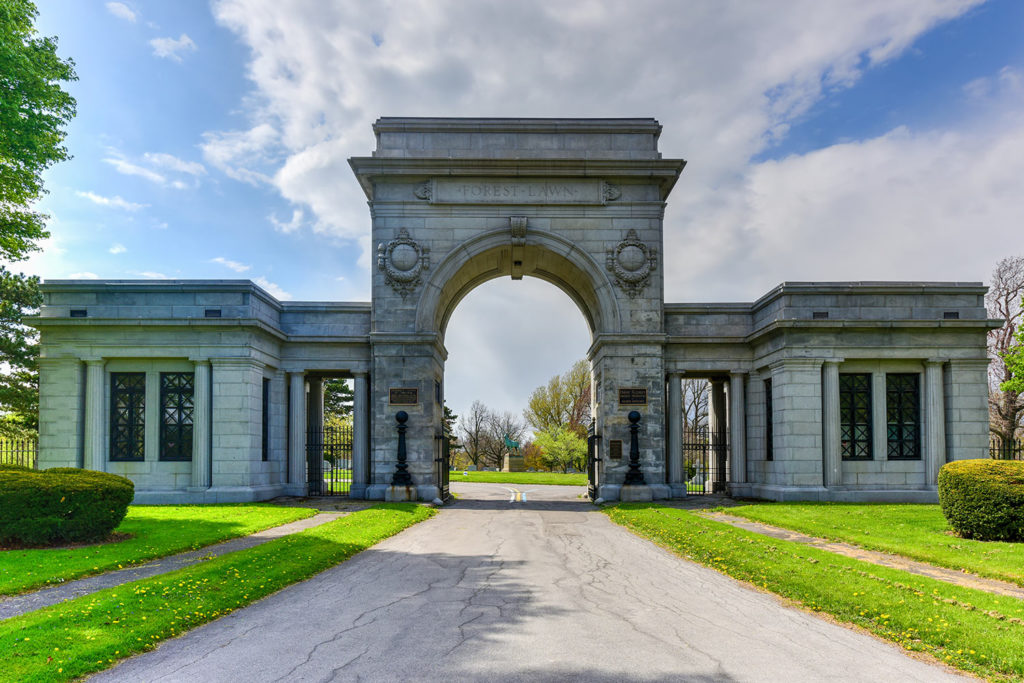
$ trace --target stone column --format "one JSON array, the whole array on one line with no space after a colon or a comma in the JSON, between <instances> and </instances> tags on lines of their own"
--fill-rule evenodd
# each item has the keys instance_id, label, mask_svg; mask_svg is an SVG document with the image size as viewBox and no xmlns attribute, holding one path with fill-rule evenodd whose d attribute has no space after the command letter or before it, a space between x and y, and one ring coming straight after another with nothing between
<instances>
[{"instance_id":1,"label":"stone column","mask_svg":"<svg viewBox=\"0 0 1024 683\"><path fill-rule=\"evenodd\" d=\"M731 448L731 484L746 484L746 437L745 414L745 398L744 387L745 373L735 371L730 373L729 398L729 421Z\"/></svg>"},{"instance_id":2,"label":"stone column","mask_svg":"<svg viewBox=\"0 0 1024 683\"><path fill-rule=\"evenodd\" d=\"M194 362L194 390L192 471L191 488L198 490L203 490L211 487L211 425L212 405L211 364L207 359Z\"/></svg>"},{"instance_id":3,"label":"stone column","mask_svg":"<svg viewBox=\"0 0 1024 683\"><path fill-rule=\"evenodd\" d=\"M306 428L307 430L305 380L303 372L292 372L290 378L288 472L289 492L293 495L305 495L306 489Z\"/></svg>"},{"instance_id":4,"label":"stone column","mask_svg":"<svg viewBox=\"0 0 1024 683\"><path fill-rule=\"evenodd\" d=\"M351 498L361 498L365 496L368 483L369 467L369 393L367 372L354 373L353 390L353 434L352 457L352 482L350 492Z\"/></svg>"},{"instance_id":5,"label":"stone column","mask_svg":"<svg viewBox=\"0 0 1024 683\"><path fill-rule=\"evenodd\" d=\"M924 458L925 456L926 485L937 486L938 471L946 461L945 422L943 374L943 360L927 360L925 365Z\"/></svg>"},{"instance_id":6,"label":"stone column","mask_svg":"<svg viewBox=\"0 0 1024 683\"><path fill-rule=\"evenodd\" d=\"M726 474L727 450L727 422L725 389L724 380L720 378L710 380L711 395L708 405L708 415L709 435L711 452L710 457L714 472L712 491L717 492L725 492L727 479Z\"/></svg>"},{"instance_id":7,"label":"stone column","mask_svg":"<svg viewBox=\"0 0 1024 683\"><path fill-rule=\"evenodd\" d=\"M83 463L85 469L104 471L107 458L105 446L105 419L106 415L104 383L105 377L105 361L101 359L86 360L86 392L84 430L85 434Z\"/></svg>"},{"instance_id":8,"label":"stone column","mask_svg":"<svg viewBox=\"0 0 1024 683\"><path fill-rule=\"evenodd\" d=\"M668 396L667 401L668 409L667 432L667 451L668 481L673 498L687 495L686 480L683 461L682 444L682 406L681 383L682 377L680 373L669 373L668 378Z\"/></svg>"},{"instance_id":9,"label":"stone column","mask_svg":"<svg viewBox=\"0 0 1024 683\"><path fill-rule=\"evenodd\" d=\"M309 378L308 382L309 388L308 398L307 419L308 431L317 434L322 433L324 426L324 403L323 378Z\"/></svg>"},{"instance_id":10,"label":"stone column","mask_svg":"<svg viewBox=\"0 0 1024 683\"><path fill-rule=\"evenodd\" d=\"M822 379L822 434L824 485L831 488L842 484L842 466L840 442L839 376L839 360L830 359L823 362Z\"/></svg>"}]
</instances>

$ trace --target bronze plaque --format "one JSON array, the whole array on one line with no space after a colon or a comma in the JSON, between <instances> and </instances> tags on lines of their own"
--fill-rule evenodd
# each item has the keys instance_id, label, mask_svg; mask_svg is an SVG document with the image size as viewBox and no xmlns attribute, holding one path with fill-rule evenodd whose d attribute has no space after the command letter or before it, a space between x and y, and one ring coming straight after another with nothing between
<instances>
[{"instance_id":1,"label":"bronze plaque","mask_svg":"<svg viewBox=\"0 0 1024 683\"><path fill-rule=\"evenodd\" d=\"M647 406L647 388L634 388L619 388L619 394L618 401L620 406Z\"/></svg>"},{"instance_id":2,"label":"bronze plaque","mask_svg":"<svg viewBox=\"0 0 1024 683\"><path fill-rule=\"evenodd\" d=\"M609 459L622 459L622 454L623 440L609 440Z\"/></svg>"},{"instance_id":3,"label":"bronze plaque","mask_svg":"<svg viewBox=\"0 0 1024 683\"><path fill-rule=\"evenodd\" d=\"M389 388L389 405L394 406L413 406L418 405L418 389L414 387L412 388Z\"/></svg>"}]
</instances>

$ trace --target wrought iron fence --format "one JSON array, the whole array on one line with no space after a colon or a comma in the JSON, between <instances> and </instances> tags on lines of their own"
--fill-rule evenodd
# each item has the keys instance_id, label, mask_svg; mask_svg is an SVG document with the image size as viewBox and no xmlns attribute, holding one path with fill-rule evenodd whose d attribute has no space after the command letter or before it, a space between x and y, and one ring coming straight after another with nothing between
<instances>
[{"instance_id":1,"label":"wrought iron fence","mask_svg":"<svg viewBox=\"0 0 1024 683\"><path fill-rule=\"evenodd\" d=\"M714 493L725 493L729 476L729 446L727 436L714 433L706 426L683 430L682 447L688 495L702 495Z\"/></svg>"},{"instance_id":2,"label":"wrought iron fence","mask_svg":"<svg viewBox=\"0 0 1024 683\"><path fill-rule=\"evenodd\" d=\"M1024 460L1024 439L1009 439L1005 440L996 436L991 436L989 444L989 455L991 459L1010 460Z\"/></svg>"},{"instance_id":3,"label":"wrought iron fence","mask_svg":"<svg viewBox=\"0 0 1024 683\"><path fill-rule=\"evenodd\" d=\"M0 464L11 464L34 468L38 466L38 443L36 439L24 438L20 439L0 437Z\"/></svg>"},{"instance_id":4,"label":"wrought iron fence","mask_svg":"<svg viewBox=\"0 0 1024 683\"><path fill-rule=\"evenodd\" d=\"M450 491L451 447L452 436L443 434L437 437L437 456L435 459L435 476L440 493L440 499L444 502L448 502L451 496Z\"/></svg>"},{"instance_id":5,"label":"wrought iron fence","mask_svg":"<svg viewBox=\"0 0 1024 683\"><path fill-rule=\"evenodd\" d=\"M326 427L320 431L311 430L307 432L307 481L310 496L346 496L350 493L352 474L352 427L347 425L340 427Z\"/></svg>"}]
</instances>

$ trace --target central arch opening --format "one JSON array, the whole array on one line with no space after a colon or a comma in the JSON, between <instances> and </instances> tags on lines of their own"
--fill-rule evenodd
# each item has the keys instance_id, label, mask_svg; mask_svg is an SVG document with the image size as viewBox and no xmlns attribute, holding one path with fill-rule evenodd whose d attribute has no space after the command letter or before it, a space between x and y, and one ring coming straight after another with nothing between
<instances>
[{"instance_id":1,"label":"central arch opening","mask_svg":"<svg viewBox=\"0 0 1024 683\"><path fill-rule=\"evenodd\" d=\"M540 495L537 488L551 482L582 487L586 483L585 450L575 462L565 460L575 447L585 446L590 416L590 364L585 358L592 341L592 330L576 302L557 286L534 276L513 283L506 278L491 279L471 288L452 308L443 339L449 356L445 366L445 404L457 417L452 425L455 438L452 459L451 483L474 482L461 498L496 497L514 505ZM577 379L573 388L566 392L562 379ZM586 393L585 406L571 392L582 390ZM551 410L540 409L540 404L548 404Z\"/></svg>"}]
</instances>

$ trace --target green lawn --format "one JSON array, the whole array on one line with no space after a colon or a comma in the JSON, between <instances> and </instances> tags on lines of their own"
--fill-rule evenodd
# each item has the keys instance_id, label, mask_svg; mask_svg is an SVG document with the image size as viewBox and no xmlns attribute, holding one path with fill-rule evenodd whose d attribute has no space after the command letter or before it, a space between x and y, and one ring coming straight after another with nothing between
<instances>
[{"instance_id":1,"label":"green lawn","mask_svg":"<svg viewBox=\"0 0 1024 683\"><path fill-rule=\"evenodd\" d=\"M111 667L119 660L153 648L162 642L314 575L345 560L385 538L436 513L431 509L412 504L382 504L305 531L252 548L232 553L170 573L108 589L0 622L0 681L55 681L68 680Z\"/></svg>"},{"instance_id":2,"label":"green lawn","mask_svg":"<svg viewBox=\"0 0 1024 683\"><path fill-rule=\"evenodd\" d=\"M749 519L791 529L814 536L846 542L870 549L893 553L937 565L967 571L1024 585L1024 543L983 542L959 538L951 533L938 505L914 504L841 504L767 503L728 508L721 511Z\"/></svg>"},{"instance_id":3,"label":"green lawn","mask_svg":"<svg viewBox=\"0 0 1024 683\"><path fill-rule=\"evenodd\" d=\"M492 483L503 483L523 485L535 484L540 485L559 485L582 486L587 485L587 475L583 473L523 472L497 472L469 471L464 475L462 471L455 470L450 473L450 482Z\"/></svg>"},{"instance_id":4,"label":"green lawn","mask_svg":"<svg viewBox=\"0 0 1024 683\"><path fill-rule=\"evenodd\" d=\"M316 511L308 508L284 507L262 504L234 505L156 506L130 506L127 515L116 531L134 535L129 540L67 549L0 550L0 595L10 595L46 585L94 574L209 545L315 515Z\"/></svg>"},{"instance_id":5,"label":"green lawn","mask_svg":"<svg viewBox=\"0 0 1024 683\"><path fill-rule=\"evenodd\" d=\"M923 652L963 670L996 679L1024 680L1024 601L962 587L841 556L795 542L779 540L705 519L692 513L651 504L624 504L604 510L614 521L688 559L704 564L718 571L794 601L806 608L866 629L909 650Z\"/></svg>"}]
</instances>

